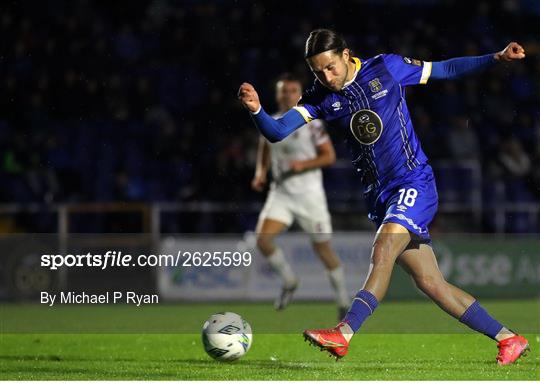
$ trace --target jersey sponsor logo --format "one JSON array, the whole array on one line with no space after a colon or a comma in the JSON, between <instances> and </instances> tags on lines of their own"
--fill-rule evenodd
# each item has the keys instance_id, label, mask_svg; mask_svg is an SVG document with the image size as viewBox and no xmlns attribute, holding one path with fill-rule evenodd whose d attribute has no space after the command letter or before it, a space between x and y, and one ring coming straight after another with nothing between
<instances>
[{"instance_id":1,"label":"jersey sponsor logo","mask_svg":"<svg viewBox=\"0 0 540 383\"><path fill-rule=\"evenodd\" d=\"M409 57L403 57L403 60L406 64L418 66L422 66L422 62L420 60L408 58Z\"/></svg>"},{"instance_id":2,"label":"jersey sponsor logo","mask_svg":"<svg viewBox=\"0 0 540 383\"><path fill-rule=\"evenodd\" d=\"M338 102L334 102L332 105L334 111L338 111L342 109L342 106L340 101L336 101Z\"/></svg>"},{"instance_id":3,"label":"jersey sponsor logo","mask_svg":"<svg viewBox=\"0 0 540 383\"><path fill-rule=\"evenodd\" d=\"M383 129L383 124L379 115L371 110L363 109L358 111L351 117L350 128L353 135L357 141L364 145L370 145L375 143L381 136Z\"/></svg>"}]
</instances>

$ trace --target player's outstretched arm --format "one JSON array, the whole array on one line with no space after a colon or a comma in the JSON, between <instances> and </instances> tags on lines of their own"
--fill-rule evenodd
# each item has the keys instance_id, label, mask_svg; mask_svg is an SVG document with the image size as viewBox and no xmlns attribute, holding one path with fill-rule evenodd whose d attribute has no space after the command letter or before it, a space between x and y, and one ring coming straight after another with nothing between
<instances>
[{"instance_id":1,"label":"player's outstretched arm","mask_svg":"<svg viewBox=\"0 0 540 383\"><path fill-rule=\"evenodd\" d=\"M525 51L522 46L515 42L510 42L504 49L499 52L480 56L461 57L443 61L433 62L431 72L430 78L435 79L454 79L480 70L488 67L500 61L510 61L519 60L525 58Z\"/></svg>"},{"instance_id":2,"label":"player's outstretched arm","mask_svg":"<svg viewBox=\"0 0 540 383\"><path fill-rule=\"evenodd\" d=\"M281 141L297 129L305 124L305 119L298 111L291 109L279 119L274 119L265 112L260 103L258 95L254 87L248 83L243 83L240 87L238 94L239 99L245 108L249 110L255 124L262 134L271 142Z\"/></svg>"}]
</instances>

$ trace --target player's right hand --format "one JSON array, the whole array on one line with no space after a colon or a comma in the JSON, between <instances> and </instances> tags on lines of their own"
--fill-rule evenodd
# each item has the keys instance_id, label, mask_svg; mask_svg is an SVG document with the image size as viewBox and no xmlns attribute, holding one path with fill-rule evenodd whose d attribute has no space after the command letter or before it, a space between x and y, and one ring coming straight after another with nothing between
<instances>
[{"instance_id":1,"label":"player's right hand","mask_svg":"<svg viewBox=\"0 0 540 383\"><path fill-rule=\"evenodd\" d=\"M266 185L267 181L265 176L261 175L256 175L252 181L251 185L253 190L257 191L258 192L262 192L264 189Z\"/></svg>"},{"instance_id":2,"label":"player's right hand","mask_svg":"<svg viewBox=\"0 0 540 383\"><path fill-rule=\"evenodd\" d=\"M251 112L254 113L258 111L261 105L259 99L258 94L255 89L251 84L247 83L243 83L240 87L238 93L238 99L242 102L243 106Z\"/></svg>"}]
</instances>

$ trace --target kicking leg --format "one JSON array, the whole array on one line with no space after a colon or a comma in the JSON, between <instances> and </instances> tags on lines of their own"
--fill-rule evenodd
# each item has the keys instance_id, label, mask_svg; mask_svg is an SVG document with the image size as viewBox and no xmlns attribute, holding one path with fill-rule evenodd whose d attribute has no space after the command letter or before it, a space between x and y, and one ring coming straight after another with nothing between
<instances>
[{"instance_id":1,"label":"kicking leg","mask_svg":"<svg viewBox=\"0 0 540 383\"><path fill-rule=\"evenodd\" d=\"M417 287L436 303L442 309L449 314L458 319L463 315L467 308L473 304L475 300L471 295L453 285L449 284L444 278L440 271L434 254L431 247L421 243L417 249L409 249L405 251L398 257L397 262L413 279Z\"/></svg>"},{"instance_id":2,"label":"kicking leg","mask_svg":"<svg viewBox=\"0 0 540 383\"><path fill-rule=\"evenodd\" d=\"M439 269L432 247L422 244L415 248L406 249L398 258L396 262L410 274L418 288L422 291L446 312L462 322L472 329L485 335L499 342L499 355L497 359L500 364L506 364L514 361L528 348L528 344L524 338L518 336L489 315L485 309L469 294L446 281ZM510 347L516 347L512 345L516 343L521 351L514 354Z\"/></svg>"}]
</instances>

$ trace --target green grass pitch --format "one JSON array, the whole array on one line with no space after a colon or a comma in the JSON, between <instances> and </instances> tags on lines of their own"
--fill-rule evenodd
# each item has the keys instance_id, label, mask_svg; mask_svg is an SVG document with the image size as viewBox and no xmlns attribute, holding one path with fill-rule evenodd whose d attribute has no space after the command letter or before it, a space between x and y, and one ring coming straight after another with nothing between
<instances>
[{"instance_id":1,"label":"green grass pitch","mask_svg":"<svg viewBox=\"0 0 540 383\"><path fill-rule=\"evenodd\" d=\"M330 304L296 303L283 312L275 313L270 304L189 304L148 306L141 308L126 306L65 306L48 309L40 306L7 304L0 306L1 321L0 346L0 380L116 380L275 380L540 380L540 302L536 300L521 301L485 301L484 306L503 322L524 333L530 341L532 351L515 365L500 367L495 364L496 344L486 337L472 333L429 302L384 302L353 341L349 354L338 362L304 342L301 335L301 328L335 324L334 307ZM253 325L254 341L250 352L241 360L231 363L222 363L211 360L203 351L198 328L211 313L224 310L239 312ZM42 333L29 333L30 328Z\"/></svg>"}]
</instances>

